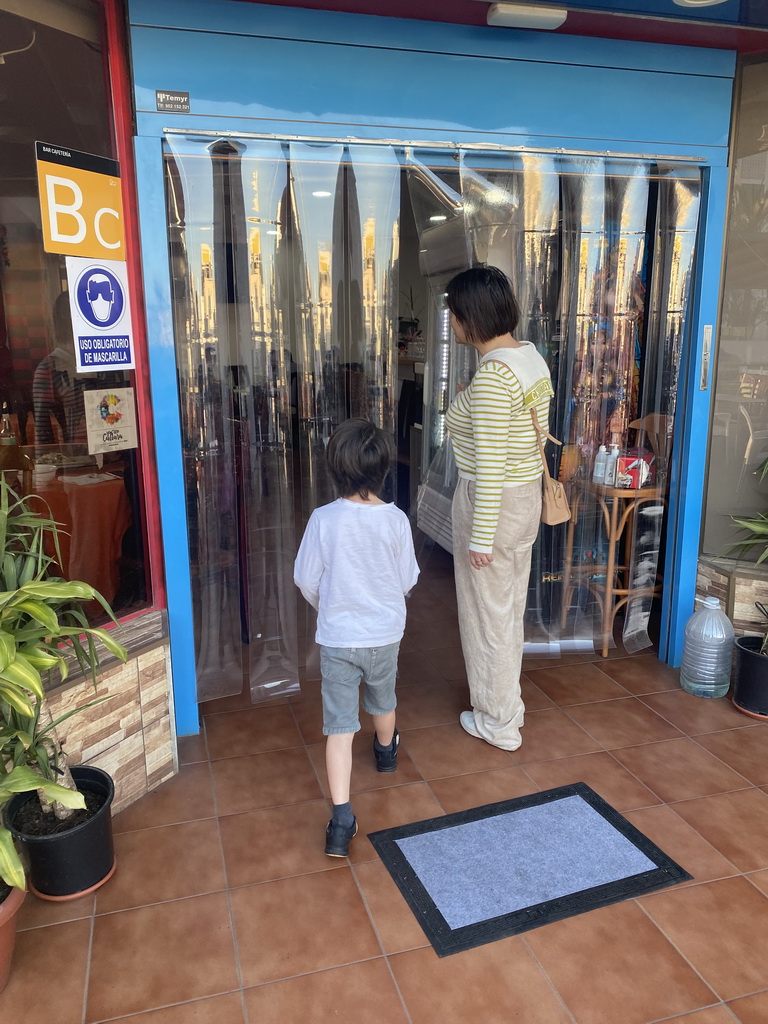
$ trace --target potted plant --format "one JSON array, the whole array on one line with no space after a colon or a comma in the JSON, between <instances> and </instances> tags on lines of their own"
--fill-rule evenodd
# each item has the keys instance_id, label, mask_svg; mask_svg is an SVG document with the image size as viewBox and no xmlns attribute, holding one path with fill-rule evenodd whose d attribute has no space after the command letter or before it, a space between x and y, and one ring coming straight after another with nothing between
<instances>
[{"instance_id":1,"label":"potted plant","mask_svg":"<svg viewBox=\"0 0 768 1024\"><path fill-rule=\"evenodd\" d=\"M42 673L57 669L64 680L69 670L67 655L72 653L82 670L90 674L95 684L99 665L97 641L122 661L128 653L104 629L89 626L83 606L95 599L115 622L111 608L94 588L80 581L68 581L52 575L52 566L60 560L57 524L33 509L30 499L18 496L0 473L0 767L7 776L19 768L29 769L38 777L37 800L26 791L12 797L3 810L3 823L26 852L30 887L37 895L52 899L73 898L104 883L114 869L110 809L114 788L110 777L95 766L80 766L70 769L56 733L56 726L94 701L53 720L43 691ZM76 802L48 796L53 783L85 798ZM56 556L48 554L45 547L53 548Z\"/></svg>"},{"instance_id":2,"label":"potted plant","mask_svg":"<svg viewBox=\"0 0 768 1024\"><path fill-rule=\"evenodd\" d=\"M746 714L759 719L768 720L768 621L760 634L738 637L735 642L735 660L733 704ZM730 547L729 552L736 551L745 554L758 548L757 565L768 559L768 517L761 513L753 517L731 517L747 536ZM757 610L768 620L768 611L761 602L755 602ZM766 475L767 462L763 468L763 476Z\"/></svg>"},{"instance_id":3,"label":"potted plant","mask_svg":"<svg viewBox=\"0 0 768 1024\"><path fill-rule=\"evenodd\" d=\"M16 935L16 917L25 897L25 875L23 865L15 846L11 832L0 824L0 994L7 984ZM42 789L48 800L55 800L74 808L83 807L85 803L82 794L41 779L37 773L25 766L18 766L0 774L0 809L16 794L32 792Z\"/></svg>"}]
</instances>

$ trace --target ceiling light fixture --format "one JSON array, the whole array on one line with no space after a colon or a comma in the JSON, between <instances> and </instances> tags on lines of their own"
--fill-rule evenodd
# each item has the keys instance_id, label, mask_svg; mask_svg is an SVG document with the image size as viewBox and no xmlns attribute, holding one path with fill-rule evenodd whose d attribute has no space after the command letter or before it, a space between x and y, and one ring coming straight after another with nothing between
<instances>
[{"instance_id":1,"label":"ceiling light fixture","mask_svg":"<svg viewBox=\"0 0 768 1024\"><path fill-rule=\"evenodd\" d=\"M323 197L329 197L333 194L329 191L322 190L312 191L312 195L319 198Z\"/></svg>"},{"instance_id":2,"label":"ceiling light fixture","mask_svg":"<svg viewBox=\"0 0 768 1024\"><path fill-rule=\"evenodd\" d=\"M689 7L693 8L702 7L715 6L726 2L726 0L672 0L677 5L683 7Z\"/></svg>"},{"instance_id":3,"label":"ceiling light fixture","mask_svg":"<svg viewBox=\"0 0 768 1024\"><path fill-rule=\"evenodd\" d=\"M519 28L538 30L553 30L559 28L565 21L568 13L566 9L534 6L499 2L490 4L487 14L487 24L494 27Z\"/></svg>"}]
</instances>

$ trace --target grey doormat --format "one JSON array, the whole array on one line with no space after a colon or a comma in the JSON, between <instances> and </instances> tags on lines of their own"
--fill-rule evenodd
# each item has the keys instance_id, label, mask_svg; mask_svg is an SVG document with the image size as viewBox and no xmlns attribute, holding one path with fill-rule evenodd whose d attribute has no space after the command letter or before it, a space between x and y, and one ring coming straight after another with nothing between
<instances>
[{"instance_id":1,"label":"grey doormat","mask_svg":"<svg viewBox=\"0 0 768 1024\"><path fill-rule=\"evenodd\" d=\"M585 784L580 782L551 790L368 834L372 843L438 954L444 956L691 879L690 875Z\"/></svg>"}]
</instances>

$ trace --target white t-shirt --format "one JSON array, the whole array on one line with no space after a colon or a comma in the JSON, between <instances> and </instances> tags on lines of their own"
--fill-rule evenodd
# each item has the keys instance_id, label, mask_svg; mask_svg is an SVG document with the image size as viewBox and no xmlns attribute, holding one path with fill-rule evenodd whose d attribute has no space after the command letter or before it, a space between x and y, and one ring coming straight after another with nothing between
<instances>
[{"instance_id":1,"label":"white t-shirt","mask_svg":"<svg viewBox=\"0 0 768 1024\"><path fill-rule=\"evenodd\" d=\"M318 610L316 641L323 646L349 648L379 647L399 641L403 636L406 614L404 597L414 587L419 574L408 517L393 504L369 505L341 498L312 512L294 566L294 581L310 604Z\"/></svg>"}]
</instances>

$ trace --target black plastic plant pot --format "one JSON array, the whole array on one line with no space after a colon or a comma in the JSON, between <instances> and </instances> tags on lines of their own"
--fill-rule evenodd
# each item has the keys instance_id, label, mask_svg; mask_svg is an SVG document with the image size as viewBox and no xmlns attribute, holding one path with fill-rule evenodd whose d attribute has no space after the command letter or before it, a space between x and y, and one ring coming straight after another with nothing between
<instances>
[{"instance_id":1,"label":"black plastic plant pot","mask_svg":"<svg viewBox=\"0 0 768 1024\"><path fill-rule=\"evenodd\" d=\"M12 824L17 811L30 797L29 793L18 794L6 806L4 813L5 824L26 853L29 889L43 899L58 901L76 898L95 890L110 878L115 868L115 862L112 831L111 806L114 796L114 785L110 775L95 766L74 766L71 771L79 792L93 793L104 797L104 803L92 817L71 829L51 835L31 836L18 831Z\"/></svg>"},{"instance_id":2,"label":"black plastic plant pot","mask_svg":"<svg viewBox=\"0 0 768 1024\"><path fill-rule=\"evenodd\" d=\"M735 664L733 702L739 709L750 716L768 720L768 655L759 653L763 638L759 636L738 637L735 644Z\"/></svg>"}]
</instances>

